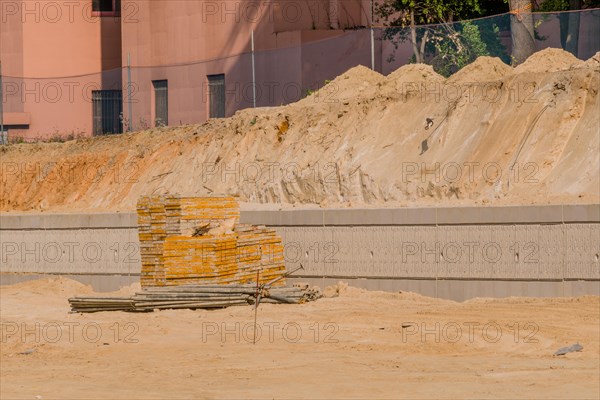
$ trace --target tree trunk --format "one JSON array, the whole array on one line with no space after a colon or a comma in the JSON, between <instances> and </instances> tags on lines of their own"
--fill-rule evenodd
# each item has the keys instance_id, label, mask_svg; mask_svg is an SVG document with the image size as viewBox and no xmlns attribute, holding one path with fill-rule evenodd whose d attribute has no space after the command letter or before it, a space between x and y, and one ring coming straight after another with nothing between
<instances>
[{"instance_id":1,"label":"tree trunk","mask_svg":"<svg viewBox=\"0 0 600 400\"><path fill-rule=\"evenodd\" d=\"M513 65L517 65L523 62L535 51L534 32L534 24L532 12L532 0L509 0L511 13L511 26L512 48L512 61Z\"/></svg>"},{"instance_id":2,"label":"tree trunk","mask_svg":"<svg viewBox=\"0 0 600 400\"><path fill-rule=\"evenodd\" d=\"M568 15L568 31L566 40L565 45L565 50L571 52L574 56L578 57L578 42L580 22L580 16L579 12L570 12ZM580 0L570 0L570 10L580 10Z\"/></svg>"},{"instance_id":3,"label":"tree trunk","mask_svg":"<svg viewBox=\"0 0 600 400\"><path fill-rule=\"evenodd\" d=\"M429 31L425 31L421 40L420 47L420 51L422 62L424 62L425 54L425 48L427 41L429 33Z\"/></svg>"},{"instance_id":4,"label":"tree trunk","mask_svg":"<svg viewBox=\"0 0 600 400\"><path fill-rule=\"evenodd\" d=\"M569 16L568 13L563 12L559 14L558 15L560 30L560 35L561 47L566 50L566 42L568 31L569 20Z\"/></svg>"},{"instance_id":5,"label":"tree trunk","mask_svg":"<svg viewBox=\"0 0 600 400\"><path fill-rule=\"evenodd\" d=\"M421 63L423 62L419 48L417 40L417 35L415 22L414 15L414 10L411 9L410 14L411 19L410 24L411 40L415 57L416 63Z\"/></svg>"}]
</instances>

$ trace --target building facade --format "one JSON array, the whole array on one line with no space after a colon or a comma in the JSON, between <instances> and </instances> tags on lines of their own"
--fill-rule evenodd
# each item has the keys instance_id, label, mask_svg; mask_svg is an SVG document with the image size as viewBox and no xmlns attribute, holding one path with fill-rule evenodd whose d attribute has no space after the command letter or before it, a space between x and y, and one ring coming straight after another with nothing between
<instances>
[{"instance_id":1,"label":"building facade","mask_svg":"<svg viewBox=\"0 0 600 400\"><path fill-rule=\"evenodd\" d=\"M94 125L102 122L93 120L93 98L101 97L108 90L121 91L121 24L119 0L60 1L2 0L0 4L0 55L2 82L3 119L2 124L12 137L21 137L26 140L45 139L54 136L91 136L94 131ZM112 130L118 131L118 123Z\"/></svg>"},{"instance_id":2,"label":"building facade","mask_svg":"<svg viewBox=\"0 0 600 400\"><path fill-rule=\"evenodd\" d=\"M370 24L371 0L151 0L93 0L65 1L1 0L0 5L0 74L2 81L2 126L11 139L21 138L26 141L88 136L143 129L155 126L198 123L212 117L226 117L245 107L278 105L298 100L308 88L317 86L348 68L358 64L370 65L369 52L356 52L356 47L371 46L368 31L356 31L355 35L344 34L344 30ZM332 48L325 38L349 37Z\"/></svg>"}]
</instances>

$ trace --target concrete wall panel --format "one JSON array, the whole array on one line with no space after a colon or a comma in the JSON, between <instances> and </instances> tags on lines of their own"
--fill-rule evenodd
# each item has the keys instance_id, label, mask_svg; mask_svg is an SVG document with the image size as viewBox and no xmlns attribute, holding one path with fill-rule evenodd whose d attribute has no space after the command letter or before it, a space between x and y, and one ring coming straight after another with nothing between
<instances>
[{"instance_id":1,"label":"concrete wall panel","mask_svg":"<svg viewBox=\"0 0 600 400\"><path fill-rule=\"evenodd\" d=\"M538 279L561 279L563 276L563 267L564 253L565 249L563 235L563 225L541 225L539 228L539 244L540 261L537 266L537 275Z\"/></svg>"},{"instance_id":2,"label":"concrete wall panel","mask_svg":"<svg viewBox=\"0 0 600 400\"><path fill-rule=\"evenodd\" d=\"M332 241L338 250L335 259L337 262L334 268L337 270L337 276L355 276L356 266L353 247L353 228L349 227L338 227L332 233Z\"/></svg>"},{"instance_id":3,"label":"concrete wall panel","mask_svg":"<svg viewBox=\"0 0 600 400\"><path fill-rule=\"evenodd\" d=\"M372 247L371 251L374 253L372 257L374 276L396 276L397 272L395 267L396 259L394 254L394 250L396 246L393 227L383 226L373 232Z\"/></svg>"},{"instance_id":4,"label":"concrete wall panel","mask_svg":"<svg viewBox=\"0 0 600 400\"><path fill-rule=\"evenodd\" d=\"M304 265L305 270L297 272L298 278L333 282L350 280L365 288L394 291L411 290L428 295L457 299L479 296L549 296L597 294L600 281L600 224L596 220L596 205L584 206L518 207L489 207L478 209L471 215L469 206L457 211L449 209L343 210L242 211L242 221L258 224L267 222L282 236L285 247L285 259L288 270ZM0 273L5 274L61 274L79 276L135 275L139 273L139 245L137 233L137 219L134 213L108 214L0 214ZM551 221L540 223L550 215Z\"/></svg>"},{"instance_id":5,"label":"concrete wall panel","mask_svg":"<svg viewBox=\"0 0 600 400\"><path fill-rule=\"evenodd\" d=\"M82 230L47 230L1 231L0 248L1 272L72 274L124 274L139 273L140 265L139 243L137 229L84 229Z\"/></svg>"},{"instance_id":6,"label":"concrete wall panel","mask_svg":"<svg viewBox=\"0 0 600 400\"><path fill-rule=\"evenodd\" d=\"M296 227L281 227L277 229L277 233L281 236L284 244L284 257L287 268L292 269L298 268L303 260L302 258L304 254L302 247L304 240L304 232ZM311 271L305 266L305 270L302 274L310 275L312 271Z\"/></svg>"},{"instance_id":7,"label":"concrete wall panel","mask_svg":"<svg viewBox=\"0 0 600 400\"><path fill-rule=\"evenodd\" d=\"M600 225L594 224L566 224L564 227L566 257L565 258L565 278L570 279L582 278L585 279L600 279Z\"/></svg>"},{"instance_id":8,"label":"concrete wall panel","mask_svg":"<svg viewBox=\"0 0 600 400\"><path fill-rule=\"evenodd\" d=\"M432 247L431 243L437 242L437 231L435 227L429 226L419 227L402 226L393 228L394 236L394 240L397 244L395 250L396 257L394 278L413 278L420 277L435 278L438 273L438 265L435 261L435 255L428 255L426 251Z\"/></svg>"},{"instance_id":9,"label":"concrete wall panel","mask_svg":"<svg viewBox=\"0 0 600 400\"><path fill-rule=\"evenodd\" d=\"M490 245L494 249L487 252L488 254L493 251L498 254L491 260L492 268L490 276L497 279L514 279L515 274L516 258L514 249L516 241L515 225L493 225L490 234ZM480 268L476 277L482 279L486 278L486 273ZM485 265L485 258L480 265Z\"/></svg>"}]
</instances>

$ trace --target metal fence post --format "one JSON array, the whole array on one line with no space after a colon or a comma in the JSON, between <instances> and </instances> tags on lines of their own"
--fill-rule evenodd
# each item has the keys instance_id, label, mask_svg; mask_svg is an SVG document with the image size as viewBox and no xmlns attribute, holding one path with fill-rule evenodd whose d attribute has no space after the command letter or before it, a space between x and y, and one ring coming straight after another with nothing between
<instances>
[{"instance_id":1,"label":"metal fence post","mask_svg":"<svg viewBox=\"0 0 600 400\"><path fill-rule=\"evenodd\" d=\"M375 48L374 39L374 30L375 29L371 28L371 62L372 70L375 71L375 51L374 46Z\"/></svg>"},{"instance_id":2,"label":"metal fence post","mask_svg":"<svg viewBox=\"0 0 600 400\"><path fill-rule=\"evenodd\" d=\"M129 118L128 125L128 130L129 132L133 131L133 121L132 102L131 73L131 60L130 53L128 53L128 60L127 64L128 76L127 93L128 100L128 114Z\"/></svg>"},{"instance_id":3,"label":"metal fence post","mask_svg":"<svg viewBox=\"0 0 600 400\"><path fill-rule=\"evenodd\" d=\"M374 72L375 70L375 62L374 35L374 30L373 26L374 22L374 1L372 0L371 1L370 3L371 7L370 34L371 38L371 67Z\"/></svg>"},{"instance_id":4,"label":"metal fence post","mask_svg":"<svg viewBox=\"0 0 600 400\"><path fill-rule=\"evenodd\" d=\"M255 59L255 51L254 34L254 30L252 30L251 33L251 46L252 68L252 76L253 98L253 107L256 108L256 80Z\"/></svg>"},{"instance_id":5,"label":"metal fence post","mask_svg":"<svg viewBox=\"0 0 600 400\"><path fill-rule=\"evenodd\" d=\"M2 70L2 63L0 60L0 144L6 144L7 140L5 140L4 130L3 113L3 100L4 102L3 91Z\"/></svg>"}]
</instances>

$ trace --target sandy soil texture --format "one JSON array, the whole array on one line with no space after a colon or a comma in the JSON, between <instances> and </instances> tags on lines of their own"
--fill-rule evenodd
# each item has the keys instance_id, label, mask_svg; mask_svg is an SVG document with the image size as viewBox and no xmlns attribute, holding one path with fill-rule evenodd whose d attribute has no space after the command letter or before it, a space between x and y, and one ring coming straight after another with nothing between
<instances>
[{"instance_id":1,"label":"sandy soil texture","mask_svg":"<svg viewBox=\"0 0 600 400\"><path fill-rule=\"evenodd\" d=\"M597 399L600 394L599 372L600 302L599 297L478 299L460 303L423 297L412 293L370 292L338 285L339 296L301 305L262 305L257 313L261 335L253 346L253 312L251 307L237 307L215 311L189 310L131 314L117 312L84 315L68 314L67 297L92 293L90 288L70 280L58 278L35 281L0 288L0 305L2 328L0 396L4 399L101 398L130 398L134 399L175 398L392 398ZM554 357L556 349L576 342L583 346L583 351ZM136 288L124 288L121 295Z\"/></svg>"},{"instance_id":2,"label":"sandy soil texture","mask_svg":"<svg viewBox=\"0 0 600 400\"><path fill-rule=\"evenodd\" d=\"M370 206L476 205L592 203L600 202L600 112L600 53L584 62L561 50L547 49L532 55L526 62L514 69L491 57L482 57L446 80L424 64L407 65L385 77L364 67L353 68L301 101L288 106L242 110L230 118L209 121L201 125L156 129L130 134L59 143L1 146L0 211L54 210L133 210L140 194L174 193L197 196L228 193L249 204L335 207Z\"/></svg>"}]
</instances>

